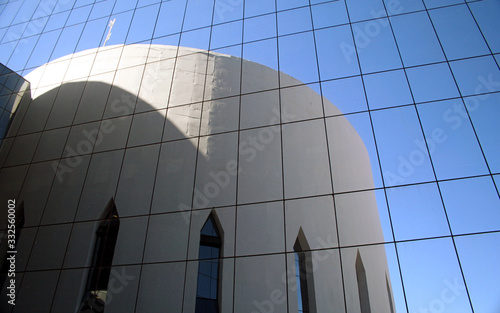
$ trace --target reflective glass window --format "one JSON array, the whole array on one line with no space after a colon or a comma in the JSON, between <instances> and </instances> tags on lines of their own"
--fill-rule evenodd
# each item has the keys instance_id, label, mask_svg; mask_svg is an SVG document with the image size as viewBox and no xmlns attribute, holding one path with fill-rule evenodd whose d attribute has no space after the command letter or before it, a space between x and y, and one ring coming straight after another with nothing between
<instances>
[{"instance_id":1,"label":"reflective glass window","mask_svg":"<svg viewBox=\"0 0 500 313\"><path fill-rule=\"evenodd\" d=\"M366 98L364 93L363 84L360 76L323 82L321 83L323 96L329 101L324 101L324 105L325 115L327 116L351 113L355 112L366 111L367 107Z\"/></svg>"},{"instance_id":2,"label":"reflective glass window","mask_svg":"<svg viewBox=\"0 0 500 313\"><path fill-rule=\"evenodd\" d=\"M468 4L472 11L475 19L479 25L482 33L485 37L490 48L491 48L494 54L500 52L500 39L497 30L500 29L500 21L497 17L497 13L500 9L500 4L498 1L490 0L484 0Z\"/></svg>"},{"instance_id":3,"label":"reflective glass window","mask_svg":"<svg viewBox=\"0 0 500 313\"><path fill-rule=\"evenodd\" d=\"M217 25L212 27L211 42L210 49L216 49L222 47L238 44L242 41L242 21L233 22Z\"/></svg>"},{"instance_id":4,"label":"reflective glass window","mask_svg":"<svg viewBox=\"0 0 500 313\"><path fill-rule=\"evenodd\" d=\"M489 168L492 173L496 173L500 172L500 161L498 157L500 154L500 145L497 143L500 142L500 124L496 122L499 115L500 117L500 106L497 104L500 103L500 96L497 92L496 94L488 94L483 96L469 97L464 99L467 110L472 121L473 126L486 159Z\"/></svg>"},{"instance_id":5,"label":"reflective glass window","mask_svg":"<svg viewBox=\"0 0 500 313\"><path fill-rule=\"evenodd\" d=\"M452 71L455 77L462 96L476 95L491 92L500 91L500 72L498 68L495 64L494 60L490 55L485 57L482 57L456 61L450 63Z\"/></svg>"},{"instance_id":6,"label":"reflective glass window","mask_svg":"<svg viewBox=\"0 0 500 313\"><path fill-rule=\"evenodd\" d=\"M314 29L326 27L339 25L348 23L348 18L344 0L339 1L335 1L317 5L311 7Z\"/></svg>"},{"instance_id":7,"label":"reflective glass window","mask_svg":"<svg viewBox=\"0 0 500 313\"><path fill-rule=\"evenodd\" d=\"M452 231L453 234L460 234L487 231L498 231L500 228L500 201L491 177L479 177L473 178L448 181L438 183L440 188Z\"/></svg>"},{"instance_id":8,"label":"reflective glass window","mask_svg":"<svg viewBox=\"0 0 500 313\"><path fill-rule=\"evenodd\" d=\"M443 205L441 200L439 191L435 183L425 184L401 187L387 189L387 196L395 238L397 241L449 235L450 233Z\"/></svg>"},{"instance_id":9,"label":"reflective glass window","mask_svg":"<svg viewBox=\"0 0 500 313\"><path fill-rule=\"evenodd\" d=\"M386 70L395 69L402 67L401 61L393 35L387 18L383 18L361 23L353 24L352 27L356 48L360 62L362 72L367 73Z\"/></svg>"},{"instance_id":10,"label":"reflective glass window","mask_svg":"<svg viewBox=\"0 0 500 313\"><path fill-rule=\"evenodd\" d=\"M152 36L156 22L156 19L158 15L159 4L150 6L137 9L135 11L126 40L126 44L134 43L146 40L149 40Z\"/></svg>"},{"instance_id":11,"label":"reflective glass window","mask_svg":"<svg viewBox=\"0 0 500 313\"><path fill-rule=\"evenodd\" d=\"M188 0L185 16L184 17L183 30L191 30L197 28L210 26L212 21L213 10L214 4L214 0L201 1L197 0Z\"/></svg>"},{"instance_id":12,"label":"reflective glass window","mask_svg":"<svg viewBox=\"0 0 500 313\"><path fill-rule=\"evenodd\" d=\"M466 5L459 5L457 6L451 6L429 11L430 16L447 58L450 60L481 55L490 53L488 48L471 14Z\"/></svg>"},{"instance_id":13,"label":"reflective glass window","mask_svg":"<svg viewBox=\"0 0 500 313\"><path fill-rule=\"evenodd\" d=\"M455 241L468 290L472 303L473 308L475 312L494 312L498 307L498 302L499 292L496 286L500 277L500 269L495 261L500 259L500 249L491 248L500 246L500 233L491 233L493 234L474 235L470 236L456 237Z\"/></svg>"},{"instance_id":14,"label":"reflective glass window","mask_svg":"<svg viewBox=\"0 0 500 313\"><path fill-rule=\"evenodd\" d=\"M450 98L460 96L453 76L447 63L439 63L441 64L436 64L406 69L407 76L409 81L413 96L416 103Z\"/></svg>"},{"instance_id":15,"label":"reflective glass window","mask_svg":"<svg viewBox=\"0 0 500 313\"><path fill-rule=\"evenodd\" d=\"M306 0L277 0L277 7L278 11L296 8L298 7L305 6L309 5L309 2Z\"/></svg>"},{"instance_id":16,"label":"reflective glass window","mask_svg":"<svg viewBox=\"0 0 500 313\"><path fill-rule=\"evenodd\" d=\"M434 176L429 157L414 106L405 107L374 111L371 115L380 158L385 185L390 186L412 183L430 181L434 180Z\"/></svg>"},{"instance_id":17,"label":"reflective glass window","mask_svg":"<svg viewBox=\"0 0 500 313\"><path fill-rule=\"evenodd\" d=\"M268 38L276 36L276 14L268 14L266 15L250 18L244 20L244 42L259 40Z\"/></svg>"},{"instance_id":18,"label":"reflective glass window","mask_svg":"<svg viewBox=\"0 0 500 313\"><path fill-rule=\"evenodd\" d=\"M405 66L412 66L436 62L444 61L445 58L440 45L428 16L425 12L420 12L416 13L392 17L391 22L401 55ZM419 25L419 27L415 29L415 25ZM421 48L425 46L425 50Z\"/></svg>"},{"instance_id":19,"label":"reflective glass window","mask_svg":"<svg viewBox=\"0 0 500 313\"><path fill-rule=\"evenodd\" d=\"M278 36L286 35L303 31L307 31L312 29L311 17L311 13L309 7L296 9L280 12L279 11L277 15L278 21Z\"/></svg>"},{"instance_id":20,"label":"reflective glass window","mask_svg":"<svg viewBox=\"0 0 500 313\"><path fill-rule=\"evenodd\" d=\"M280 83L281 87L304 83L314 82L318 81L318 70L316 56L316 52L314 48L314 41L312 32L302 33L278 38L279 44L279 55ZM290 80L289 75L301 82L297 82L295 79Z\"/></svg>"},{"instance_id":21,"label":"reflective glass window","mask_svg":"<svg viewBox=\"0 0 500 313\"><path fill-rule=\"evenodd\" d=\"M358 61L354 43L352 39L352 34L349 26L338 26L338 27L322 29L315 32L316 45L319 67L320 75L322 80L332 79L349 76L358 75L360 70L359 69Z\"/></svg>"},{"instance_id":22,"label":"reflective glass window","mask_svg":"<svg viewBox=\"0 0 500 313\"><path fill-rule=\"evenodd\" d=\"M409 104L413 103L412 95L411 95L404 71L402 70L395 70L397 71L392 71L368 75L364 76L365 89L370 109L377 109L394 106Z\"/></svg>"},{"instance_id":23,"label":"reflective glass window","mask_svg":"<svg viewBox=\"0 0 500 313\"><path fill-rule=\"evenodd\" d=\"M372 19L374 18L386 16L386 12L382 0L367 1L361 0L346 0L347 7L351 22L355 22Z\"/></svg>"},{"instance_id":24,"label":"reflective glass window","mask_svg":"<svg viewBox=\"0 0 500 313\"><path fill-rule=\"evenodd\" d=\"M424 132L436 175L439 180L462 177L487 174L488 170L482 153L462 101L458 100L449 100L440 102L422 104L417 107L421 120Z\"/></svg>"},{"instance_id":25,"label":"reflective glass window","mask_svg":"<svg viewBox=\"0 0 500 313\"><path fill-rule=\"evenodd\" d=\"M216 0L215 2L213 22L215 24L242 19L243 17L243 7L244 1L242 0L235 1L221 0Z\"/></svg>"},{"instance_id":26,"label":"reflective glass window","mask_svg":"<svg viewBox=\"0 0 500 313\"><path fill-rule=\"evenodd\" d=\"M255 0L253 1L244 1L245 5L245 18L268 13L275 12L275 3L274 1L262 0Z\"/></svg>"},{"instance_id":27,"label":"reflective glass window","mask_svg":"<svg viewBox=\"0 0 500 313\"><path fill-rule=\"evenodd\" d=\"M167 1L162 3L158 15L158 17L154 34L154 37L159 37L175 33L180 32L185 9L186 0L178 0L174 1Z\"/></svg>"}]
</instances>

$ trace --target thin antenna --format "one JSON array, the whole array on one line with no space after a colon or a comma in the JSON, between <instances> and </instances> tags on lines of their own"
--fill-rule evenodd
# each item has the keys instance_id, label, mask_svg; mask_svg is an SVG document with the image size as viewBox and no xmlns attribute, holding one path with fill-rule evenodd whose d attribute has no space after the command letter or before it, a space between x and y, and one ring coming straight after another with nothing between
<instances>
[{"instance_id":1,"label":"thin antenna","mask_svg":"<svg viewBox=\"0 0 500 313\"><path fill-rule=\"evenodd\" d=\"M106 37L105 42L104 41L103 47L105 46L108 40L109 40L112 33L111 32L112 29L116 20L116 18L112 20L111 19L108 25L109 29L109 30Z\"/></svg>"}]
</instances>

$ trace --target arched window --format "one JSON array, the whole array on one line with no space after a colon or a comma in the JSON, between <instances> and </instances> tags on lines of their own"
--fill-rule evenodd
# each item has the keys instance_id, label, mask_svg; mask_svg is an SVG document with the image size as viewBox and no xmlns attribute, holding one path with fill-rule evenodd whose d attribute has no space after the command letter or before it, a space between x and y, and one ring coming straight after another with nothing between
<instances>
[{"instance_id":1,"label":"arched window","mask_svg":"<svg viewBox=\"0 0 500 313\"><path fill-rule=\"evenodd\" d=\"M212 213L208 218L203 227L200 234L199 259L196 300L196 313L219 313L219 291L220 287L219 280L220 264L219 259L221 255L222 241L222 236Z\"/></svg>"},{"instance_id":2,"label":"arched window","mask_svg":"<svg viewBox=\"0 0 500 313\"><path fill-rule=\"evenodd\" d=\"M294 246L295 266L298 306L298 313L316 313L314 294L313 269L312 257L309 245L308 246L304 233L301 227Z\"/></svg>"},{"instance_id":3,"label":"arched window","mask_svg":"<svg viewBox=\"0 0 500 313\"><path fill-rule=\"evenodd\" d=\"M101 221L96 232L96 237L91 264L87 280L87 284L80 308L80 312L103 312L106 300L108 284L115 247L117 239L120 221L113 199L112 198L101 216Z\"/></svg>"},{"instance_id":4,"label":"arched window","mask_svg":"<svg viewBox=\"0 0 500 313\"><path fill-rule=\"evenodd\" d=\"M365 269L360 255L359 250L358 250L355 267L356 268L356 272L358 288L359 297L360 303L361 313L370 313L371 311L369 298L368 287Z\"/></svg>"}]
</instances>

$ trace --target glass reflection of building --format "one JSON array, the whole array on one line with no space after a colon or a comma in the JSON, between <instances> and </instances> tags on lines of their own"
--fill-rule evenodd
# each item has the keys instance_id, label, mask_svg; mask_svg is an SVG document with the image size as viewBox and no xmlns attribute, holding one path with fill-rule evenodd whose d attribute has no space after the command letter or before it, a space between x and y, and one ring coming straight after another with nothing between
<instances>
[{"instance_id":1,"label":"glass reflection of building","mask_svg":"<svg viewBox=\"0 0 500 313\"><path fill-rule=\"evenodd\" d=\"M29 93L6 87L15 75L2 69L2 126L13 113L10 101L16 97L19 109L2 144L0 177L3 204L11 197L24 204L24 222L18 244L17 275L18 303L14 312L51 311L84 310L85 293L106 295L105 311L194 312L204 300L222 312L295 312L301 303L303 312L368 312L374 301L387 303L387 312L497 312L500 305L496 283L500 278L498 243L500 226L498 125L500 88L498 20L500 5L496 0L263 1L195 0L145 1L19 0L0 3L0 62L31 82ZM101 226L113 224L109 198L113 198L120 224L111 258L94 264ZM366 166L342 154L354 146L344 124L351 124L367 149L368 180ZM94 268L108 268L108 291L88 286ZM370 288L372 268L363 255L385 260L388 271L377 271L377 288ZM147 55L123 44L148 44L190 47L195 49L149 49ZM381 224L383 236L371 236L362 225ZM98 56L109 61L106 69L93 68ZM376 204L378 212L366 212L366 203ZM198 257L205 245L213 257ZM2 311L11 309L2 291ZM217 288L198 288L200 279ZM204 234L210 224L218 237ZM311 259L313 275L303 270ZM275 69L268 72L253 62ZM42 65L53 60L47 72ZM33 98L29 108L21 104ZM167 71L154 71L158 64ZM197 75L188 74L194 65Z\"/></svg>"}]
</instances>

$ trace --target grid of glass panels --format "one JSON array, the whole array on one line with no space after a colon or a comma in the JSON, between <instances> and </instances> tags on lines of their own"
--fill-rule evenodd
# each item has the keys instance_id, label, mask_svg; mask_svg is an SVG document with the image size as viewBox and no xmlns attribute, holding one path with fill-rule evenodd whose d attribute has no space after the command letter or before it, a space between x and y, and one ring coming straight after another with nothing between
<instances>
[{"instance_id":1,"label":"grid of glass panels","mask_svg":"<svg viewBox=\"0 0 500 313\"><path fill-rule=\"evenodd\" d=\"M251 278L237 270L254 260L263 266L261 279L275 275L269 282L281 281L283 265L293 269L293 252L285 248L288 239L286 225L292 223L293 209L302 202L302 207L326 197L333 197L332 222L339 235L327 249L310 245L314 253L329 252L331 263L340 264L354 260L357 250L369 250L378 245L384 246L391 275L390 282L396 312L496 312L499 308L497 283L499 279L500 209L499 191L500 175L500 123L500 36L500 4L495 0L466 1L462 0L337 0L167 0L104 0L0 1L0 62L23 76L42 64L70 54L105 45L145 43L187 46L236 56L265 65L296 78L332 102L351 123L363 139L370 157L378 208L385 238L384 242L356 241L343 237L343 210L352 209L344 205L370 191L363 187L351 188L328 179L302 194L287 193L283 176L264 200L253 199L238 185L214 206L237 225L240 218L254 214L286 221L282 229L266 229L247 233L269 239L269 254L257 255L244 245L245 236L237 226L233 233L234 248L221 266L234 269L229 307L237 311L244 301L257 312L272 307L283 313L292 301L284 301L276 294L248 300L237 283ZM19 257L19 303L29 304L21 289L28 288L41 296L36 308L45 311L68 307L72 296L58 297L85 268L76 250L68 254L71 243L92 233L92 224L83 218L77 223L68 222L59 211L51 212L51 198L38 202L40 217L30 224L28 219L20 240L32 249ZM293 129L298 133L307 132L306 148L328 145L328 137L318 135L322 128L333 129L340 112L324 103L313 103L310 110L286 115L284 97L296 86L280 73L269 86L251 88L245 85L245 76L241 74L241 89L234 108L241 116L237 124L215 132L194 134L193 141L219 135L221 145L234 144L264 128ZM197 267L196 260L164 257L162 250L147 256L121 251L114 263L118 275L130 279L121 293L123 312L148 308L147 295L160 293L173 313L190 307L182 301ZM183 215L155 205L153 199L151 212L122 218L120 227L138 235L123 238L134 251L146 251L153 235L167 242L171 240L188 241L189 233L179 228L162 234L162 225L182 223ZM37 180L36 187L58 191L49 156L24 160L2 160L2 182L9 181L13 192L29 192L29 181ZM85 155L79 168L82 188L87 169L98 177L99 164L108 164L109 175L119 179L121 166L109 164L108 159L124 156L124 150L120 147L105 152ZM281 112L279 119L263 120L251 115L251 104L263 94L274 94L276 101L258 109ZM159 144L153 139L153 144L141 146L142 151L125 156L124 162L159 154ZM330 304L341 312L354 312L344 297ZM71 136L72 129L58 126L55 119L51 136ZM20 140L35 144L43 138L40 132L26 132ZM276 149L278 175L287 157L278 143ZM184 107L209 104L200 100L168 108L181 114ZM126 129L133 119L140 123L139 113L119 118ZM36 246L37 238L57 238L50 247ZM55 254L49 264L39 264L36 257L48 253ZM181 150L186 140L173 140L162 144ZM347 273L331 273L345 290L349 289L343 278ZM175 153L162 151L160 158L176 158ZM2 148L11 149L14 140L6 139ZM73 199L68 196L65 205L77 207ZM208 216L209 210L201 205L199 211ZM278 286L288 297L294 293ZM169 274L169 283L160 278ZM195 162L195 156L182 156Z\"/></svg>"}]
</instances>

